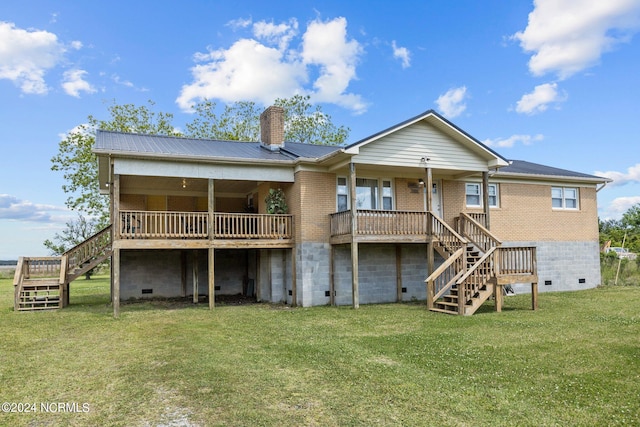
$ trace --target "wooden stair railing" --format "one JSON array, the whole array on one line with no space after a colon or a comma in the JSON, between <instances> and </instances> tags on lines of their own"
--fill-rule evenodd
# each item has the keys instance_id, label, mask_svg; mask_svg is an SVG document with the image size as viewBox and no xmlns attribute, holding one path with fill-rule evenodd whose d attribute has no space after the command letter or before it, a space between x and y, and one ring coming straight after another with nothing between
<instances>
[{"instance_id":1,"label":"wooden stair railing","mask_svg":"<svg viewBox=\"0 0 640 427\"><path fill-rule=\"evenodd\" d=\"M432 213L429 213L431 224L431 233L435 240L435 248L442 257L446 259L454 253L465 246L466 246L467 240L459 234L450 226L440 218Z\"/></svg>"},{"instance_id":2,"label":"wooden stair railing","mask_svg":"<svg viewBox=\"0 0 640 427\"><path fill-rule=\"evenodd\" d=\"M69 283L87 272L111 256L111 224L73 248L65 252L62 256L52 257L20 257L16 269L14 277L14 311L22 311L40 310L61 308L69 304Z\"/></svg>"},{"instance_id":3,"label":"wooden stair railing","mask_svg":"<svg viewBox=\"0 0 640 427\"><path fill-rule=\"evenodd\" d=\"M111 224L79 244L65 252L62 256L67 272L65 283L69 283L86 273L111 256L112 250L111 246L112 242L112 226Z\"/></svg>"},{"instance_id":4,"label":"wooden stair railing","mask_svg":"<svg viewBox=\"0 0 640 427\"><path fill-rule=\"evenodd\" d=\"M466 261L464 248L460 248L440 265L425 281L427 284L427 306L429 310L436 311L447 311L446 307L451 301L447 300L445 306L440 306L436 307L436 302L448 294L456 284L458 280L465 272Z\"/></svg>"},{"instance_id":5,"label":"wooden stair railing","mask_svg":"<svg viewBox=\"0 0 640 427\"><path fill-rule=\"evenodd\" d=\"M461 213L457 220L457 226L458 232L470 242L480 249L485 253L491 248L501 246L502 242L484 226L469 214L465 213Z\"/></svg>"},{"instance_id":6,"label":"wooden stair railing","mask_svg":"<svg viewBox=\"0 0 640 427\"><path fill-rule=\"evenodd\" d=\"M64 301L64 280L66 272L63 266L62 257L20 257L17 264L14 279L14 311L26 311L52 309L61 308Z\"/></svg>"}]
</instances>

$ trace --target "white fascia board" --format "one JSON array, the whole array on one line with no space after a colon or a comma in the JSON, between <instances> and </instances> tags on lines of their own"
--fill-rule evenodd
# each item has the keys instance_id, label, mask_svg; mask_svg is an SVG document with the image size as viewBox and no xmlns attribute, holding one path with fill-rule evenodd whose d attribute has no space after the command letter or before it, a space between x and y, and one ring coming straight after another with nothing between
<instances>
[{"instance_id":1,"label":"white fascia board","mask_svg":"<svg viewBox=\"0 0 640 427\"><path fill-rule=\"evenodd\" d=\"M114 165L114 173L121 175L156 176L187 178L219 179L238 180L265 181L294 182L294 169L292 164L284 165L250 164L219 164L158 160L117 158Z\"/></svg>"}]
</instances>

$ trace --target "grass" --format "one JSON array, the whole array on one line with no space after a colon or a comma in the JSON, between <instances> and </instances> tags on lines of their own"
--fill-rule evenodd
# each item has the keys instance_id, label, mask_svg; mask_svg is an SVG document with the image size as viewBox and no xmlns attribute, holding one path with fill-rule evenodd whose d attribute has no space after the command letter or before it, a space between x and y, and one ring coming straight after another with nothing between
<instances>
[{"instance_id":1,"label":"grass","mask_svg":"<svg viewBox=\"0 0 640 427\"><path fill-rule=\"evenodd\" d=\"M507 298L503 313L494 313L490 302L471 318L428 313L422 304L363 305L358 311L347 307L288 308L276 305L219 306L210 312L206 306L157 301L123 305L120 319L112 319L107 277L85 280L72 283L71 306L61 311L13 313L11 279L0 279L0 402L37 403L37 413L0 413L0 425L221 426L313 425L317 426L398 425L469 426L557 426L640 425L640 287L616 286L577 292L540 294L540 311L530 312L527 294ZM78 412L43 413L39 405L44 402L77 403Z\"/></svg>"}]
</instances>

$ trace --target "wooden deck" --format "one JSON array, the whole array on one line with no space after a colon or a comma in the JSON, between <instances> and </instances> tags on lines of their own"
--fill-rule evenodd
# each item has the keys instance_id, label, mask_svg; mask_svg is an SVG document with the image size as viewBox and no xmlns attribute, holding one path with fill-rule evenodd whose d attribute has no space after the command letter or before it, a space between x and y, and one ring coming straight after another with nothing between
<instances>
[{"instance_id":1,"label":"wooden deck","mask_svg":"<svg viewBox=\"0 0 640 427\"><path fill-rule=\"evenodd\" d=\"M331 237L331 244L351 243L352 239L358 242L407 243L427 243L429 215L425 212L415 211L367 210L356 210L356 220L355 235L352 231L352 211L346 211L335 213L330 215Z\"/></svg>"}]
</instances>

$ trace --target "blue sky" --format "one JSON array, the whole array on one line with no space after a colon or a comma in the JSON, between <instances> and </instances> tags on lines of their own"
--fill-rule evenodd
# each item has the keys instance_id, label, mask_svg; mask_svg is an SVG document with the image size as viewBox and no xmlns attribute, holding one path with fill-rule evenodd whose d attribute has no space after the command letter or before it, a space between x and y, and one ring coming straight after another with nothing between
<instances>
[{"instance_id":1,"label":"blue sky","mask_svg":"<svg viewBox=\"0 0 640 427\"><path fill-rule=\"evenodd\" d=\"M0 140L3 151L0 183L0 259L14 259L20 255L47 255L42 242L61 230L74 213L66 210L62 175L50 170L61 136L86 122L88 114L106 120L110 103L142 105L153 99L156 111L173 112L178 128L194 118L187 107L205 97L223 103L249 99L266 106L276 98L308 93L336 123L351 128L350 143L433 108L508 159L521 159L616 179L598 194L600 218L617 218L632 205L640 202L640 83L640 0L552 0L524 1L518 0L398 1L278 1L59 1L3 0L0 4Z\"/></svg>"}]
</instances>

